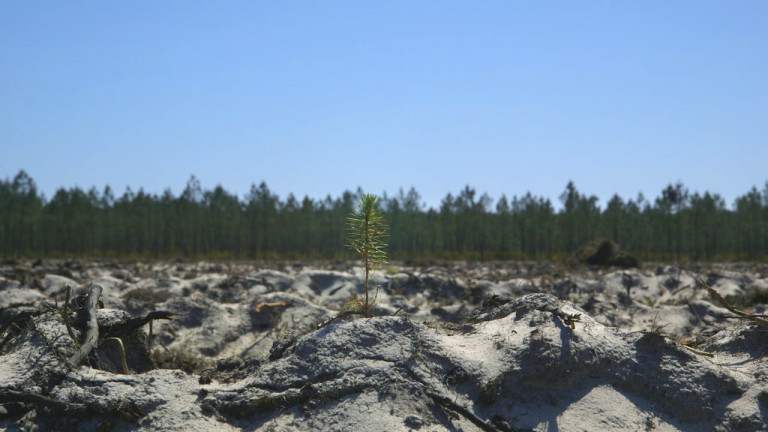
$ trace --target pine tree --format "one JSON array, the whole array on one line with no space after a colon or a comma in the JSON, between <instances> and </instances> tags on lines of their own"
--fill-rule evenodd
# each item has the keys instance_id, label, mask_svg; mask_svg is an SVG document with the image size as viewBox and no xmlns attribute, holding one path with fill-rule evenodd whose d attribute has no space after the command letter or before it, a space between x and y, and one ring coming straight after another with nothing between
<instances>
[{"instance_id":1,"label":"pine tree","mask_svg":"<svg viewBox=\"0 0 768 432\"><path fill-rule=\"evenodd\" d=\"M370 308L371 304L369 297L369 279L373 272L386 262L387 256L385 249L386 245L383 240L387 235L387 227L378 209L379 199L373 195L367 194L361 197L358 208L348 219L348 246L359 254L363 259L365 275L364 285L365 291L365 300L363 304L363 313L367 318L371 316Z\"/></svg>"}]
</instances>

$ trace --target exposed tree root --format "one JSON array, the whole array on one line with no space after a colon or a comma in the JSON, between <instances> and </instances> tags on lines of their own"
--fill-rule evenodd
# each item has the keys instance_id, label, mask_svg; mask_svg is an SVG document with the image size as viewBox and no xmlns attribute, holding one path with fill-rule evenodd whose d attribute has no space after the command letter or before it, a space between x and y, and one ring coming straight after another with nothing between
<instances>
[{"instance_id":1,"label":"exposed tree root","mask_svg":"<svg viewBox=\"0 0 768 432\"><path fill-rule=\"evenodd\" d=\"M87 330L85 340L76 353L69 358L69 362L74 366L79 366L83 360L87 358L94 349L98 346L99 330L96 312L96 308L103 289L100 285L95 284L91 286L84 308L86 314Z\"/></svg>"},{"instance_id":2,"label":"exposed tree root","mask_svg":"<svg viewBox=\"0 0 768 432\"><path fill-rule=\"evenodd\" d=\"M5 403L21 403L31 405L38 407L43 407L55 413L65 414L69 416L80 416L89 414L91 411L87 405L76 403L70 403L56 400L50 397L34 393L7 389L0 389L0 402Z\"/></svg>"}]
</instances>

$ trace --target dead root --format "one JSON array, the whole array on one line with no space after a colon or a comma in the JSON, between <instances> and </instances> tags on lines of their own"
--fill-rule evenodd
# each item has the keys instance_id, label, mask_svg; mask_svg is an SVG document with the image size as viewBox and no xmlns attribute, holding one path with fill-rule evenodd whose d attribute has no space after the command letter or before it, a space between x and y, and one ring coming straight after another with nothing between
<instances>
[{"instance_id":1,"label":"dead root","mask_svg":"<svg viewBox=\"0 0 768 432\"><path fill-rule=\"evenodd\" d=\"M269 308L286 307L290 305L290 303L286 301L279 301L277 302L265 302L259 303L254 307L254 311L256 314L260 314L262 308Z\"/></svg>"},{"instance_id":2,"label":"dead root","mask_svg":"<svg viewBox=\"0 0 768 432\"><path fill-rule=\"evenodd\" d=\"M737 316L731 318L745 319L760 324L768 324L768 319L738 310L727 302L721 294L707 284L701 276L697 275L694 278L698 285L703 288L725 308Z\"/></svg>"}]
</instances>

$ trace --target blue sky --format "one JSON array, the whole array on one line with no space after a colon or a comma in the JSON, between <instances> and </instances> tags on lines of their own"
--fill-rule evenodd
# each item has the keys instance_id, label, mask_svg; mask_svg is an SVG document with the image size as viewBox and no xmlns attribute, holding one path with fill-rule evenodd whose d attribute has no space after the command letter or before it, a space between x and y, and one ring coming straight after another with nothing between
<instances>
[{"instance_id":1,"label":"blue sky","mask_svg":"<svg viewBox=\"0 0 768 432\"><path fill-rule=\"evenodd\" d=\"M158 194L167 188L179 195L193 173L207 190L219 185L241 197L262 180L278 195L319 198L359 188L377 194L415 187L429 206L436 206L447 193L457 194L466 184L495 198L531 193L557 201L570 179L581 192L598 196L602 205L614 194L633 199L639 191L654 199L667 184L681 181L692 191L721 193L729 205L753 186L763 188L768 176L768 4L764 1L278 1L77 1L0 1L0 178L11 178L23 168L49 199L59 187L103 188L108 183L119 197L127 186Z\"/></svg>"}]
</instances>

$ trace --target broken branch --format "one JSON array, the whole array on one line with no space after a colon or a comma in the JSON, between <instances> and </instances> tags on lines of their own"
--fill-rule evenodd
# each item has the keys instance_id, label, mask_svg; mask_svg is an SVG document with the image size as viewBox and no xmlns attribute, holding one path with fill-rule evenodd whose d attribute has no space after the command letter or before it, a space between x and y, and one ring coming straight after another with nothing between
<instances>
[{"instance_id":1,"label":"broken branch","mask_svg":"<svg viewBox=\"0 0 768 432\"><path fill-rule=\"evenodd\" d=\"M737 309L728 303L719 292L712 288L705 282L701 276L697 275L694 278L698 285L703 288L724 307L731 312L739 316L734 318L747 319L762 324L768 324L768 319L762 318L762 317L750 314Z\"/></svg>"}]
</instances>

